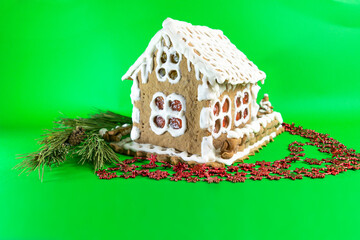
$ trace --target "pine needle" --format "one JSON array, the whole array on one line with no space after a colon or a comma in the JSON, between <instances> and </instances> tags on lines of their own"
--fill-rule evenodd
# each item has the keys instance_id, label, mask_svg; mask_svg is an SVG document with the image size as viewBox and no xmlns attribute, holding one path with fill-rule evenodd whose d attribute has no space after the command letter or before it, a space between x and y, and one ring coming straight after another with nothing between
<instances>
[{"instance_id":1,"label":"pine needle","mask_svg":"<svg viewBox=\"0 0 360 240\"><path fill-rule=\"evenodd\" d=\"M79 149L74 153L80 156L79 163L83 164L88 161L94 165L95 171L100 169L104 167L104 164L113 163L113 164L118 162L118 157L112 148L97 134L90 134L86 139L79 147Z\"/></svg>"},{"instance_id":2,"label":"pine needle","mask_svg":"<svg viewBox=\"0 0 360 240\"><path fill-rule=\"evenodd\" d=\"M66 156L70 150L70 146L66 142L72 130L67 128L60 131L57 129L53 130L49 130L46 134L43 135L44 139L39 142L39 144L42 144L38 151L28 154L23 155L18 158L24 159L21 163L17 164L14 168L22 171L20 174L24 172L31 172L37 169L39 172L39 179L41 175L42 168L43 170L46 165L50 167L54 165L58 165L66 160Z\"/></svg>"},{"instance_id":3,"label":"pine needle","mask_svg":"<svg viewBox=\"0 0 360 240\"><path fill-rule=\"evenodd\" d=\"M80 126L84 128L85 130L95 132L99 131L102 128L106 128L108 129L113 128L118 125L129 124L131 124L131 118L118 114L108 111L90 115L90 117L88 118L74 118L76 119L68 118L61 118L61 120L57 122L65 126L72 127Z\"/></svg>"}]
</instances>

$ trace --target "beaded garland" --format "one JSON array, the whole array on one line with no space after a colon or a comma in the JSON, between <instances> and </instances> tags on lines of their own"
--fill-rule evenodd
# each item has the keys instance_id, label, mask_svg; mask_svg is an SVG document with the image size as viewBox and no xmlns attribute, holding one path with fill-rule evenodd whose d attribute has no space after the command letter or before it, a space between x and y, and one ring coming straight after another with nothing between
<instances>
[{"instance_id":1,"label":"beaded garland","mask_svg":"<svg viewBox=\"0 0 360 240\"><path fill-rule=\"evenodd\" d=\"M283 123L285 131L293 135L297 135L309 140L309 142L302 143L296 141L289 144L288 149L290 152L289 156L273 162L263 161L258 161L254 163L242 163L226 167L220 168L209 167L204 164L197 164L192 166L183 162L173 165L167 162L157 161L155 154L148 158L143 158L135 157L132 159L125 160L114 167L110 167L96 172L100 179L124 178L126 179L141 176L156 180L165 179L169 179L172 181L180 181L195 182L204 181L210 183L218 183L225 180L233 183L240 182L244 182L249 179L256 181L264 179L274 180L285 179L297 180L306 177L314 179L317 178L323 178L329 175L335 175L348 170L360 170L360 154L353 149L349 149L343 144L332 138L327 134L318 133L313 130L304 129L303 127L292 124ZM321 159L305 158L304 145L316 146L320 152L328 154L330 158ZM307 164L310 168L296 168L292 170L290 168L295 162L302 162ZM169 173L170 170L176 173Z\"/></svg>"}]
</instances>

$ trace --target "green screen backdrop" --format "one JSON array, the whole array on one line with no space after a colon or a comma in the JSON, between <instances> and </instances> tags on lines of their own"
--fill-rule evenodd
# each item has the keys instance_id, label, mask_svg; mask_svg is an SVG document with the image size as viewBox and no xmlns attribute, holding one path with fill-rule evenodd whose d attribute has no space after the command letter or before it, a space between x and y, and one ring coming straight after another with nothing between
<instances>
[{"instance_id":1,"label":"green screen backdrop","mask_svg":"<svg viewBox=\"0 0 360 240\"><path fill-rule=\"evenodd\" d=\"M248 181L242 184L224 182L217 184L158 181L142 178L131 180L118 179L108 181L100 180L94 175L91 166L79 166L70 158L63 166L45 171L45 180L41 184L36 174L18 176L18 172L10 169L17 163L16 154L34 151L37 147L35 140L61 113L69 117L84 116L99 109L109 110L130 116L132 108L130 98L131 81L121 81L121 77L145 49L151 38L161 27L162 21L168 17L220 30L262 70L266 72L267 78L259 94L268 93L275 110L281 112L285 122L300 124L307 128L329 134L349 147L360 150L358 125L360 121L360 0L248 1L184 1L46 0L0 0L0 158L0 239L246 239L359 239L360 209L360 172L350 172L315 180ZM287 155L287 144L299 139L284 133L250 160L277 160ZM308 149L312 155L322 157L313 149Z\"/></svg>"}]
</instances>

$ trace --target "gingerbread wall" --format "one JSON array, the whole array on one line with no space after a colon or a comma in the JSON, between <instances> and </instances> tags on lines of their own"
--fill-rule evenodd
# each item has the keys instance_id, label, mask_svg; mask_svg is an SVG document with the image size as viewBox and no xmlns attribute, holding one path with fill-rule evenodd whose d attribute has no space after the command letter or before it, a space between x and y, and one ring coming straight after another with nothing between
<instances>
[{"instance_id":1,"label":"gingerbread wall","mask_svg":"<svg viewBox=\"0 0 360 240\"><path fill-rule=\"evenodd\" d=\"M204 136L211 135L206 129L200 129L199 123L200 121L200 113L203 107L209 106L210 102L208 101L197 101L198 85L203 82L196 80L194 68L191 64L191 72L188 71L187 60L183 55L180 64L181 77L178 83L173 84L168 81L158 81L155 70L157 66L156 56L158 55L156 51L153 58L153 70L150 74L147 83L142 83L141 72L139 72L137 76L140 90L140 100L134 103L135 107L140 110L140 123L134 123L134 125L140 129L140 137L135 141L139 143L148 143L168 148L174 148L179 151L185 151L191 154L196 154L201 155L201 143ZM186 120L186 128L185 133L177 137L174 137L168 132L158 135L152 131L149 121L153 121L150 117L151 113L150 102L152 101L153 95L158 92L161 92L166 95L174 93L181 95L185 98L186 104L185 116Z\"/></svg>"}]
</instances>

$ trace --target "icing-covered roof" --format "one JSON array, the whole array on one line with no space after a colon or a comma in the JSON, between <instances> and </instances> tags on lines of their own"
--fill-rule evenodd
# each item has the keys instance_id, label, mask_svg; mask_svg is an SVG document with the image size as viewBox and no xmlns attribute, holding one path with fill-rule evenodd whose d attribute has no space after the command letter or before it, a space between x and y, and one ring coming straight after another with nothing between
<instances>
[{"instance_id":1,"label":"icing-covered roof","mask_svg":"<svg viewBox=\"0 0 360 240\"><path fill-rule=\"evenodd\" d=\"M211 84L216 82L220 84L227 82L234 85L237 84L254 83L260 80L264 80L267 75L262 71L239 50L230 41L220 30L211 29L205 26L195 26L189 23L175 20L168 18L162 24L163 28L153 37L144 53L138 59L121 79L130 79L135 72L142 67L144 71L150 72L153 66L152 59L152 55L158 43L163 39L170 38L172 44L177 51L182 54L194 65L195 69L207 77Z\"/></svg>"}]
</instances>

